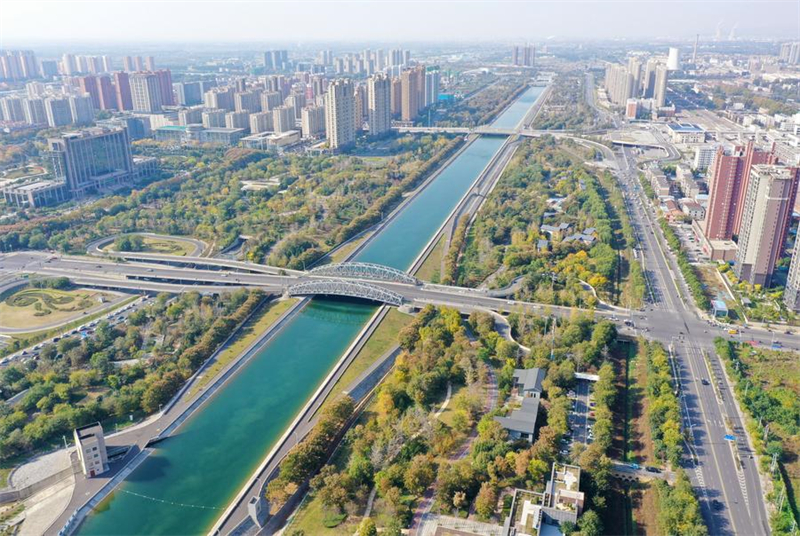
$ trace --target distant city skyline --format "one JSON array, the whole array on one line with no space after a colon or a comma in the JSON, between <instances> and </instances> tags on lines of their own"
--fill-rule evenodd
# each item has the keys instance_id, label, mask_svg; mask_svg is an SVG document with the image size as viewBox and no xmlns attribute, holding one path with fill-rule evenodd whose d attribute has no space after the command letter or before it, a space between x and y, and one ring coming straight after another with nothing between
<instances>
[{"instance_id":1,"label":"distant city skyline","mask_svg":"<svg viewBox=\"0 0 800 536\"><path fill-rule=\"evenodd\" d=\"M738 38L800 39L800 4L793 0L735 1L703 0L666 1L660 0L537 0L530 1L388 0L335 1L315 0L278 1L264 0L206 0L140 1L4 0L0 28L0 47L59 42L112 43L137 42L271 42L304 43L323 40L422 42L427 41L473 42L528 39L539 41L550 39L683 39L699 34L707 39L727 40L732 34ZM293 20L292 24L281 24L281 20Z\"/></svg>"}]
</instances>

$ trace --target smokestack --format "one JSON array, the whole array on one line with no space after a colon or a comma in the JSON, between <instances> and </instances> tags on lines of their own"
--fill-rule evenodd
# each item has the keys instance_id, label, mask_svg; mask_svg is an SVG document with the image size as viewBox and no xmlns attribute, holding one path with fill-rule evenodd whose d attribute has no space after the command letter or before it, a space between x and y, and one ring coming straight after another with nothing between
<instances>
[{"instance_id":1,"label":"smokestack","mask_svg":"<svg viewBox=\"0 0 800 536\"><path fill-rule=\"evenodd\" d=\"M699 34L696 34L696 37L693 50L692 63L693 65L697 65L697 53L699 38Z\"/></svg>"}]
</instances>

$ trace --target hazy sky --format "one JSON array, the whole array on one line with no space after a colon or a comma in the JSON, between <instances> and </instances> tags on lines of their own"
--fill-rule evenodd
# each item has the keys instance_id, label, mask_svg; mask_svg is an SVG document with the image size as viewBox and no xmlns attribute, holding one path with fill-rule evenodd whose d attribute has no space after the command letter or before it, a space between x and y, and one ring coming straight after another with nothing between
<instances>
[{"instance_id":1,"label":"hazy sky","mask_svg":"<svg viewBox=\"0 0 800 536\"><path fill-rule=\"evenodd\" d=\"M418 41L465 41L560 38L685 38L697 33L712 38L720 25L723 38L734 25L738 37L800 38L800 0L508 0L504 1L424 0L370 0L350 1L316 0L275 1L265 0L225 1L213 0L0 0L0 47L41 42L107 42L244 41L297 43L322 40L405 42Z\"/></svg>"}]
</instances>

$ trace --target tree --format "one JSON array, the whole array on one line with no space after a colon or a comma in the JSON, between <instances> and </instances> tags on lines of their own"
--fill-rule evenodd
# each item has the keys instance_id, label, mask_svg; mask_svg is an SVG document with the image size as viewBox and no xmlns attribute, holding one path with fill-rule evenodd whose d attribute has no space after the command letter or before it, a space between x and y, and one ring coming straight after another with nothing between
<instances>
[{"instance_id":1,"label":"tree","mask_svg":"<svg viewBox=\"0 0 800 536\"><path fill-rule=\"evenodd\" d=\"M408 491L416 495L422 494L433 481L436 475L436 467L432 456L428 454L421 454L413 457L404 473L404 483Z\"/></svg>"},{"instance_id":2,"label":"tree","mask_svg":"<svg viewBox=\"0 0 800 536\"><path fill-rule=\"evenodd\" d=\"M599 515L594 510L589 510L584 512L578 522L578 526L582 536L602 536L603 532L603 526Z\"/></svg>"},{"instance_id":3,"label":"tree","mask_svg":"<svg viewBox=\"0 0 800 536\"><path fill-rule=\"evenodd\" d=\"M490 518L494 513L497 503L498 497L495 485L490 482L483 482L476 498L475 506L477 514L485 519Z\"/></svg>"},{"instance_id":4,"label":"tree","mask_svg":"<svg viewBox=\"0 0 800 536\"><path fill-rule=\"evenodd\" d=\"M342 513L349 499L348 479L344 473L337 472L335 467L331 465L326 465L311 481L311 486L325 507L336 509L338 513Z\"/></svg>"},{"instance_id":5,"label":"tree","mask_svg":"<svg viewBox=\"0 0 800 536\"><path fill-rule=\"evenodd\" d=\"M371 518L367 517L362 520L359 526L358 531L358 536L377 536L378 532L375 523Z\"/></svg>"},{"instance_id":6,"label":"tree","mask_svg":"<svg viewBox=\"0 0 800 536\"><path fill-rule=\"evenodd\" d=\"M382 533L383 536L401 536L402 534L403 525L397 517L393 517L388 523L384 529Z\"/></svg>"}]
</instances>

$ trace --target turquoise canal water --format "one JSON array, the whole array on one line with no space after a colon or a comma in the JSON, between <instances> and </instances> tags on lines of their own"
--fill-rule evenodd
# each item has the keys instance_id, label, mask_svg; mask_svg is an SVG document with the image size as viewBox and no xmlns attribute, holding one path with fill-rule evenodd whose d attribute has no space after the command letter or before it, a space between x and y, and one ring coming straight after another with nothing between
<instances>
[{"instance_id":1,"label":"turquoise canal water","mask_svg":"<svg viewBox=\"0 0 800 536\"><path fill-rule=\"evenodd\" d=\"M491 126L498 128L515 128L518 124L525 116L530 108L534 104L546 87L530 87L495 120Z\"/></svg>"},{"instance_id":2,"label":"turquoise canal water","mask_svg":"<svg viewBox=\"0 0 800 536\"><path fill-rule=\"evenodd\" d=\"M207 532L278 439L374 312L375 306L356 302L315 299L254 356L244 368L134 470L119 488L90 515L80 529L80 535L193 535ZM432 183L359 254L357 260L407 269L504 142L502 138L482 137L463 151ZM543 88L532 88L520 97L526 105L512 104L497 120L517 125Z\"/></svg>"}]
</instances>

